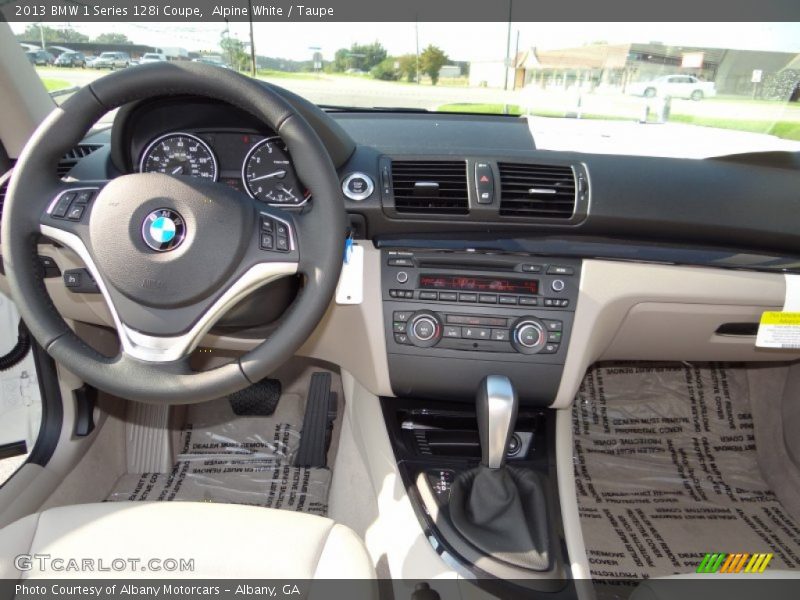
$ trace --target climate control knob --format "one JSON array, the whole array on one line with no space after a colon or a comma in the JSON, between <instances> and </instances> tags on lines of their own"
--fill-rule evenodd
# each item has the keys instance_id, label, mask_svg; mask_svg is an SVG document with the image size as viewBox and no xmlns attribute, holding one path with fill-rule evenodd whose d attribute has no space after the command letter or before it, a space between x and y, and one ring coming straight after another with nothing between
<instances>
[{"instance_id":1,"label":"climate control knob","mask_svg":"<svg viewBox=\"0 0 800 600\"><path fill-rule=\"evenodd\" d=\"M442 330L441 321L437 315L430 311L418 311L412 315L408 322L406 330L409 340L414 345L420 347L431 347L438 343L441 338Z\"/></svg>"},{"instance_id":2,"label":"climate control knob","mask_svg":"<svg viewBox=\"0 0 800 600\"><path fill-rule=\"evenodd\" d=\"M545 332L546 330L542 322L534 317L526 317L521 318L517 321L512 329L511 341L512 345L518 352L526 354L534 354L539 352L545 345L547 337Z\"/></svg>"}]
</instances>

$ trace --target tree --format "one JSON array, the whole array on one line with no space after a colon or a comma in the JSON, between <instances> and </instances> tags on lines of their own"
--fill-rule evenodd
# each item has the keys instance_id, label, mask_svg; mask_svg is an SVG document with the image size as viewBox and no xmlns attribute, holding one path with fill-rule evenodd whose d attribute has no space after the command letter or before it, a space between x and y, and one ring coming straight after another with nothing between
<instances>
[{"instance_id":1,"label":"tree","mask_svg":"<svg viewBox=\"0 0 800 600\"><path fill-rule=\"evenodd\" d=\"M89 42L89 37L68 27L61 29L54 28L44 25L41 26L41 31L39 24L29 24L22 34L17 34L17 39L28 41L40 41L43 35L45 43L58 43Z\"/></svg>"},{"instance_id":2,"label":"tree","mask_svg":"<svg viewBox=\"0 0 800 600\"><path fill-rule=\"evenodd\" d=\"M412 82L416 81L417 71L417 57L413 54L406 54L398 58L400 75L405 76L408 82Z\"/></svg>"},{"instance_id":3,"label":"tree","mask_svg":"<svg viewBox=\"0 0 800 600\"><path fill-rule=\"evenodd\" d=\"M390 57L385 59L380 63L372 68L370 72L372 77L380 80L391 81L397 81L400 77L400 71L396 66L397 60Z\"/></svg>"},{"instance_id":4,"label":"tree","mask_svg":"<svg viewBox=\"0 0 800 600\"><path fill-rule=\"evenodd\" d=\"M110 33L104 33L97 36L94 40L94 42L108 44L132 44L131 40L129 40L125 34L116 32L112 32Z\"/></svg>"},{"instance_id":5,"label":"tree","mask_svg":"<svg viewBox=\"0 0 800 600\"><path fill-rule=\"evenodd\" d=\"M244 44L239 39L228 37L224 37L220 42L220 46L226 59L231 67L236 70L241 70L247 67L250 57L244 48Z\"/></svg>"},{"instance_id":6,"label":"tree","mask_svg":"<svg viewBox=\"0 0 800 600\"><path fill-rule=\"evenodd\" d=\"M431 44L423 50L420 56L420 69L430 77L433 85L437 84L439 77L439 73L441 69L448 61L447 55L439 48Z\"/></svg>"},{"instance_id":7,"label":"tree","mask_svg":"<svg viewBox=\"0 0 800 600\"><path fill-rule=\"evenodd\" d=\"M341 72L351 69L357 69L365 71L369 71L377 65L387 58L387 50L377 41L371 44L353 44L350 49L342 48L336 51L334 58L334 70Z\"/></svg>"}]
</instances>

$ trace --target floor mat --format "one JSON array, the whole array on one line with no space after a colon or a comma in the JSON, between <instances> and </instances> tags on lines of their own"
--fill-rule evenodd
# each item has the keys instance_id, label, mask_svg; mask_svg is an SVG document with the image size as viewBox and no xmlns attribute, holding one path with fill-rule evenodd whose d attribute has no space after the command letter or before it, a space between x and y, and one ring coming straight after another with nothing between
<instances>
[{"instance_id":1,"label":"floor mat","mask_svg":"<svg viewBox=\"0 0 800 600\"><path fill-rule=\"evenodd\" d=\"M593 579L620 579L654 577L695 571L706 553L774 553L768 569L795 569L800 567L800 529L781 506L760 475L756 457L753 421L749 405L746 371L718 365L652 364L601 365L587 372L573 408L574 459L579 508L583 534Z\"/></svg>"},{"instance_id":2,"label":"floor mat","mask_svg":"<svg viewBox=\"0 0 800 600\"><path fill-rule=\"evenodd\" d=\"M107 501L153 500L172 501L199 501L244 504L300 511L321 515L327 515L327 500L332 474L328 468L309 468L293 467L292 462L299 445L305 401L298 393L284 393L274 414L268 417L236 416L226 398L189 407L185 426L180 434L177 461L170 473L127 474L120 478Z\"/></svg>"}]
</instances>

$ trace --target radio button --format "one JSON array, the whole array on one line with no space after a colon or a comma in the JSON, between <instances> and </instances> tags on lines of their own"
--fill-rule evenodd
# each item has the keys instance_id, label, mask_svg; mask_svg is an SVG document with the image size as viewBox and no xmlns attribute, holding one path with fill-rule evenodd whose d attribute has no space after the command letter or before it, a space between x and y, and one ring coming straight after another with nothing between
<instances>
[{"instance_id":1,"label":"radio button","mask_svg":"<svg viewBox=\"0 0 800 600\"><path fill-rule=\"evenodd\" d=\"M477 294L473 293L462 293L460 294L459 295L459 301L464 302L469 302L473 303L477 302Z\"/></svg>"},{"instance_id":2,"label":"radio button","mask_svg":"<svg viewBox=\"0 0 800 600\"><path fill-rule=\"evenodd\" d=\"M480 294L477 300L481 303L492 304L497 303L497 294Z\"/></svg>"},{"instance_id":3,"label":"radio button","mask_svg":"<svg viewBox=\"0 0 800 600\"><path fill-rule=\"evenodd\" d=\"M548 275L567 275L569 276L574 275L574 268L570 266L552 265L548 267L547 272Z\"/></svg>"},{"instance_id":4,"label":"radio button","mask_svg":"<svg viewBox=\"0 0 800 600\"><path fill-rule=\"evenodd\" d=\"M491 339L495 341L509 341L509 331L504 329L491 329Z\"/></svg>"},{"instance_id":5,"label":"radio button","mask_svg":"<svg viewBox=\"0 0 800 600\"><path fill-rule=\"evenodd\" d=\"M517 297L513 296L504 295L500 295L499 298L499 302L500 304L511 305L516 305L517 303Z\"/></svg>"},{"instance_id":6,"label":"radio button","mask_svg":"<svg viewBox=\"0 0 800 600\"><path fill-rule=\"evenodd\" d=\"M393 325L393 331L396 333L405 333L406 329L406 323L404 322L394 322Z\"/></svg>"},{"instance_id":7,"label":"radio button","mask_svg":"<svg viewBox=\"0 0 800 600\"><path fill-rule=\"evenodd\" d=\"M412 258L389 258L387 263L389 266L408 267L412 267L414 266Z\"/></svg>"},{"instance_id":8,"label":"radio button","mask_svg":"<svg viewBox=\"0 0 800 600\"><path fill-rule=\"evenodd\" d=\"M408 337L405 333L395 333L394 336L396 343L403 345L410 345L410 341Z\"/></svg>"},{"instance_id":9,"label":"radio button","mask_svg":"<svg viewBox=\"0 0 800 600\"><path fill-rule=\"evenodd\" d=\"M443 331L443 337L448 338L462 338L462 332L461 327L453 326L444 326Z\"/></svg>"},{"instance_id":10,"label":"radio button","mask_svg":"<svg viewBox=\"0 0 800 600\"><path fill-rule=\"evenodd\" d=\"M554 343L560 343L562 336L562 332L558 331L550 331L547 335L547 342Z\"/></svg>"},{"instance_id":11,"label":"radio button","mask_svg":"<svg viewBox=\"0 0 800 600\"><path fill-rule=\"evenodd\" d=\"M393 320L399 322L407 322L410 318L413 313L412 311L395 311L393 314Z\"/></svg>"},{"instance_id":12,"label":"radio button","mask_svg":"<svg viewBox=\"0 0 800 600\"><path fill-rule=\"evenodd\" d=\"M397 273L396 278L399 283L403 284L407 282L409 277L407 272L403 271L401 271Z\"/></svg>"},{"instance_id":13,"label":"radio button","mask_svg":"<svg viewBox=\"0 0 800 600\"><path fill-rule=\"evenodd\" d=\"M439 300L442 301L453 301L453 302L457 301L458 297L457 293L453 292L439 292Z\"/></svg>"},{"instance_id":14,"label":"radio button","mask_svg":"<svg viewBox=\"0 0 800 600\"><path fill-rule=\"evenodd\" d=\"M551 289L555 292L561 292L563 291L565 287L565 283L564 281L560 279L556 279L551 282Z\"/></svg>"},{"instance_id":15,"label":"radio button","mask_svg":"<svg viewBox=\"0 0 800 600\"><path fill-rule=\"evenodd\" d=\"M529 306L538 306L539 303L538 298L532 297L520 297L519 299L519 303L520 305Z\"/></svg>"},{"instance_id":16,"label":"radio button","mask_svg":"<svg viewBox=\"0 0 800 600\"><path fill-rule=\"evenodd\" d=\"M438 294L437 292L425 291L421 291L419 294L419 299L422 300L437 300L438 298Z\"/></svg>"},{"instance_id":17,"label":"radio button","mask_svg":"<svg viewBox=\"0 0 800 600\"><path fill-rule=\"evenodd\" d=\"M560 344L547 343L539 352L541 354L553 354L557 352Z\"/></svg>"},{"instance_id":18,"label":"radio button","mask_svg":"<svg viewBox=\"0 0 800 600\"><path fill-rule=\"evenodd\" d=\"M524 264L522 264L521 267L522 272L533 273L540 273L542 268L540 265Z\"/></svg>"},{"instance_id":19,"label":"radio button","mask_svg":"<svg viewBox=\"0 0 800 600\"><path fill-rule=\"evenodd\" d=\"M463 337L469 339L481 339L486 340L490 339L491 334L491 330L487 328L469 327L464 327L462 330Z\"/></svg>"}]
</instances>

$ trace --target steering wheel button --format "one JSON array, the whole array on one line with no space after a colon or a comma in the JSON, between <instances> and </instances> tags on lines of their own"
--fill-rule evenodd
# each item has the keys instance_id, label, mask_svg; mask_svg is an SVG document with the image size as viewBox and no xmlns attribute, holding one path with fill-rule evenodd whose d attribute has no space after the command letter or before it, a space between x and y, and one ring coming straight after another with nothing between
<instances>
[{"instance_id":1,"label":"steering wheel button","mask_svg":"<svg viewBox=\"0 0 800 600\"><path fill-rule=\"evenodd\" d=\"M66 216L70 220L78 221L82 218L85 208L86 208L85 204L80 204L74 203L69 209Z\"/></svg>"},{"instance_id":2,"label":"steering wheel button","mask_svg":"<svg viewBox=\"0 0 800 600\"><path fill-rule=\"evenodd\" d=\"M289 242L287 237L283 237L278 235L276 242L276 250L285 252L289 250Z\"/></svg>"},{"instance_id":3,"label":"steering wheel button","mask_svg":"<svg viewBox=\"0 0 800 600\"><path fill-rule=\"evenodd\" d=\"M261 222L261 227L263 231L267 231L271 232L273 229L273 224L271 220L267 218L262 217Z\"/></svg>"},{"instance_id":4,"label":"steering wheel button","mask_svg":"<svg viewBox=\"0 0 800 600\"><path fill-rule=\"evenodd\" d=\"M262 234L260 244L261 248L267 250L272 250L274 247L274 237L270 234Z\"/></svg>"},{"instance_id":5,"label":"steering wheel button","mask_svg":"<svg viewBox=\"0 0 800 600\"><path fill-rule=\"evenodd\" d=\"M51 213L51 216L59 218L65 217L70 205L75 197L76 194L72 192L69 192L62 195L58 200Z\"/></svg>"},{"instance_id":6,"label":"steering wheel button","mask_svg":"<svg viewBox=\"0 0 800 600\"><path fill-rule=\"evenodd\" d=\"M281 223L276 223L275 229L278 236L288 236L288 230L287 226Z\"/></svg>"},{"instance_id":7,"label":"steering wheel button","mask_svg":"<svg viewBox=\"0 0 800 600\"><path fill-rule=\"evenodd\" d=\"M93 197L96 191L92 190L79 190L76 195L74 202L77 204L87 204Z\"/></svg>"}]
</instances>

